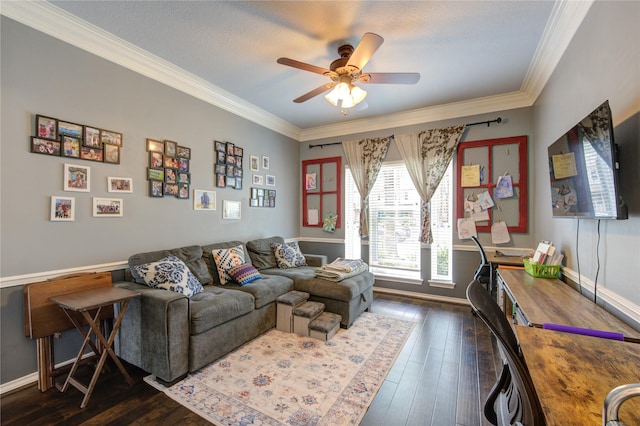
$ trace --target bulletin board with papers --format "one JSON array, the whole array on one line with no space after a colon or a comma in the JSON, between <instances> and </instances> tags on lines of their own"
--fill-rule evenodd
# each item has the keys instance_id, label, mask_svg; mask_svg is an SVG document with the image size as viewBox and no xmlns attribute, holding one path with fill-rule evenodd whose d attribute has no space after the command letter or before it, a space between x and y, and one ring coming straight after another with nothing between
<instances>
[{"instance_id":1,"label":"bulletin board with papers","mask_svg":"<svg viewBox=\"0 0 640 426\"><path fill-rule=\"evenodd\" d=\"M456 160L456 201L457 205L456 212L458 227L464 229L464 234L473 233L474 223L476 232L492 232L493 243L504 243L509 241L508 233L526 233L528 228L528 174L527 135L513 137L465 142L458 144Z\"/></svg>"}]
</instances>

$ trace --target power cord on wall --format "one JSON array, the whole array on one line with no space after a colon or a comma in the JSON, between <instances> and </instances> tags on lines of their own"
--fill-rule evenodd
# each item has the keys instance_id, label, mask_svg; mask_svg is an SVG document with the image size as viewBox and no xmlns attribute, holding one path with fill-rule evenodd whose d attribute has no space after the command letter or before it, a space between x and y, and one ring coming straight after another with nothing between
<instances>
[{"instance_id":1,"label":"power cord on wall","mask_svg":"<svg viewBox=\"0 0 640 426\"><path fill-rule=\"evenodd\" d=\"M581 274L580 270L579 251L579 237L580 219L577 219L576 238L576 259L577 267L578 279L579 291L582 296Z\"/></svg>"},{"instance_id":2,"label":"power cord on wall","mask_svg":"<svg viewBox=\"0 0 640 426\"><path fill-rule=\"evenodd\" d=\"M597 290L598 278L600 266L599 248L600 240L600 222L601 224L600 218L597 223L597 240L596 251L597 267L594 282L594 303L598 304L597 303Z\"/></svg>"}]
</instances>

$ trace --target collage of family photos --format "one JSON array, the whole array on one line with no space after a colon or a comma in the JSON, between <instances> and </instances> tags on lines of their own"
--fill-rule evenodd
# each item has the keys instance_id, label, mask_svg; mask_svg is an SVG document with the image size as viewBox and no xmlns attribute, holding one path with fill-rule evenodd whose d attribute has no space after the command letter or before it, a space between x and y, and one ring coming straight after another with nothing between
<instances>
[{"instance_id":1,"label":"collage of family photos","mask_svg":"<svg viewBox=\"0 0 640 426\"><path fill-rule=\"evenodd\" d=\"M165 140L161 141L147 138L147 150L149 154L149 164L147 170L147 179L149 182L149 196L154 197L159 197L172 196L181 199L188 199L190 191L191 177L190 169L191 149L180 145L176 141Z\"/></svg>"},{"instance_id":2,"label":"collage of family photos","mask_svg":"<svg viewBox=\"0 0 640 426\"><path fill-rule=\"evenodd\" d=\"M243 173L243 148L229 142L214 141L215 162L214 166L215 182L216 187L225 188L242 189Z\"/></svg>"},{"instance_id":3,"label":"collage of family photos","mask_svg":"<svg viewBox=\"0 0 640 426\"><path fill-rule=\"evenodd\" d=\"M41 154L115 164L121 164L121 148L123 144L123 133L98 128L93 126L75 123L51 117L36 114L35 121L35 136L31 136L31 152Z\"/></svg>"}]
</instances>

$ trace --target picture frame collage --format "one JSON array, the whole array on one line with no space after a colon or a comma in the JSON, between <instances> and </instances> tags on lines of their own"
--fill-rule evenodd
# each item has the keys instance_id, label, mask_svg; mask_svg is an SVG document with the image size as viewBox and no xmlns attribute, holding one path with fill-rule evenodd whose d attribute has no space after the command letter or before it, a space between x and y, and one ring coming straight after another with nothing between
<instances>
[{"instance_id":1,"label":"picture frame collage","mask_svg":"<svg viewBox=\"0 0 640 426\"><path fill-rule=\"evenodd\" d=\"M35 119L35 136L31 136L30 148L31 152L41 154L114 164L121 164L121 149L123 145L123 133L104 129L93 126L76 123L52 117L36 114Z\"/></svg>"},{"instance_id":2,"label":"picture frame collage","mask_svg":"<svg viewBox=\"0 0 640 426\"><path fill-rule=\"evenodd\" d=\"M160 197L173 196L179 199L189 199L190 195L191 175L190 168L191 152L191 148L180 145L177 142L169 140L159 140L147 138L146 142L147 144L146 149L149 154L149 161L147 171L147 179L149 183L149 197Z\"/></svg>"},{"instance_id":3,"label":"picture frame collage","mask_svg":"<svg viewBox=\"0 0 640 426\"><path fill-rule=\"evenodd\" d=\"M239 190L242 189L243 175L243 157L244 149L231 142L223 142L215 140L214 144L215 162L214 166L215 186L219 188L231 188Z\"/></svg>"},{"instance_id":4,"label":"picture frame collage","mask_svg":"<svg viewBox=\"0 0 640 426\"><path fill-rule=\"evenodd\" d=\"M276 207L276 190L272 190L268 189L251 187L250 192L249 207Z\"/></svg>"}]
</instances>

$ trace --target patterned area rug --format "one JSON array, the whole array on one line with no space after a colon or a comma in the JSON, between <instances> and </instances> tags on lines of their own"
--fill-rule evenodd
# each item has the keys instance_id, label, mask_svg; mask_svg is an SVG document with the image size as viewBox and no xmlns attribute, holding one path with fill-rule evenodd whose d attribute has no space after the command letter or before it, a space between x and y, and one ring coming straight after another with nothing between
<instances>
[{"instance_id":1,"label":"patterned area rug","mask_svg":"<svg viewBox=\"0 0 640 426\"><path fill-rule=\"evenodd\" d=\"M359 423L413 329L415 323L371 313L363 313L348 330L341 329L330 341L326 342L273 329L169 388L162 388L151 376L144 380L161 389L169 396L216 425L350 425Z\"/></svg>"}]
</instances>

